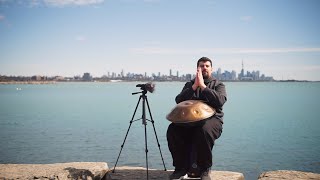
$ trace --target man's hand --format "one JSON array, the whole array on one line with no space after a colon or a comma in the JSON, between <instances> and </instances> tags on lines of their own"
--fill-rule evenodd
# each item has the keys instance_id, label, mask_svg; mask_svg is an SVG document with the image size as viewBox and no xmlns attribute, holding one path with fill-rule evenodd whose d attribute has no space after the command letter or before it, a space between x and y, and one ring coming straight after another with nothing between
<instances>
[{"instance_id":1,"label":"man's hand","mask_svg":"<svg viewBox=\"0 0 320 180\"><path fill-rule=\"evenodd\" d=\"M203 76L202 75L202 71L200 67L198 67L197 70L195 81L192 87L194 91L199 87L200 87L202 91L204 88L205 90L206 86L204 82Z\"/></svg>"}]
</instances>

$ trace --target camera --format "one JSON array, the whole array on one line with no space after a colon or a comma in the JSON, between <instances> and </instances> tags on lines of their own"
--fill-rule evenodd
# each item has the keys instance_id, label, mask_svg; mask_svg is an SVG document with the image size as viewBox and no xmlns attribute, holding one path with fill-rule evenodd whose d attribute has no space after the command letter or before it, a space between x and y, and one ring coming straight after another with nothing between
<instances>
[{"instance_id":1,"label":"camera","mask_svg":"<svg viewBox=\"0 0 320 180\"><path fill-rule=\"evenodd\" d=\"M146 91L153 93L155 89L155 84L148 82L150 83L141 84L137 84L136 87L140 87L141 90Z\"/></svg>"}]
</instances>

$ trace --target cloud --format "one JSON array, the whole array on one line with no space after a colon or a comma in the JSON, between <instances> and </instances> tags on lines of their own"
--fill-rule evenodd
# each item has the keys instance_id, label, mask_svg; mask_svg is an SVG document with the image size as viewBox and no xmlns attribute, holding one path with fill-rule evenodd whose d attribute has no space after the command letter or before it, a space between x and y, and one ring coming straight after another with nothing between
<instances>
[{"instance_id":1,"label":"cloud","mask_svg":"<svg viewBox=\"0 0 320 180\"><path fill-rule=\"evenodd\" d=\"M213 51L218 50L217 52L227 53L231 53L250 54L264 54L281 53L292 53L297 52L295 53L304 52L320 52L320 48L233 48L229 49L213 49Z\"/></svg>"},{"instance_id":2,"label":"cloud","mask_svg":"<svg viewBox=\"0 0 320 180\"><path fill-rule=\"evenodd\" d=\"M8 0L0 0L0 4L2 4L6 2L8 2Z\"/></svg>"},{"instance_id":3,"label":"cloud","mask_svg":"<svg viewBox=\"0 0 320 180\"><path fill-rule=\"evenodd\" d=\"M42 6L40 5L56 7L71 6L80 6L91 5L100 4L104 2L106 0L24 0L0 0L0 5L5 6L15 6L19 5L33 7Z\"/></svg>"},{"instance_id":4,"label":"cloud","mask_svg":"<svg viewBox=\"0 0 320 180\"><path fill-rule=\"evenodd\" d=\"M249 22L253 20L253 17L251 16L244 16L240 17L241 22L242 21Z\"/></svg>"},{"instance_id":5,"label":"cloud","mask_svg":"<svg viewBox=\"0 0 320 180\"><path fill-rule=\"evenodd\" d=\"M0 23L4 25L6 27L11 27L11 25L9 21L7 19L5 15L0 14Z\"/></svg>"},{"instance_id":6,"label":"cloud","mask_svg":"<svg viewBox=\"0 0 320 180\"><path fill-rule=\"evenodd\" d=\"M175 54L186 53L186 51L182 49L173 49L167 48L151 47L145 47L141 48L131 48L130 51L134 53L141 54Z\"/></svg>"},{"instance_id":7,"label":"cloud","mask_svg":"<svg viewBox=\"0 0 320 180\"><path fill-rule=\"evenodd\" d=\"M205 53L226 54L265 54L284 53L297 53L316 52L320 52L320 48L316 47L317 48L210 48L188 49L168 48L154 47L144 47L140 48L131 48L129 51L133 53L140 54L192 54Z\"/></svg>"},{"instance_id":8,"label":"cloud","mask_svg":"<svg viewBox=\"0 0 320 180\"><path fill-rule=\"evenodd\" d=\"M75 5L88 5L99 4L104 2L104 0L43 0L44 3L51 6L58 6Z\"/></svg>"},{"instance_id":9,"label":"cloud","mask_svg":"<svg viewBox=\"0 0 320 180\"><path fill-rule=\"evenodd\" d=\"M78 41L86 41L88 39L84 36L78 35L80 36L75 37L75 40Z\"/></svg>"},{"instance_id":10,"label":"cloud","mask_svg":"<svg viewBox=\"0 0 320 180\"><path fill-rule=\"evenodd\" d=\"M144 0L144 2L149 3L159 2L161 0Z\"/></svg>"},{"instance_id":11,"label":"cloud","mask_svg":"<svg viewBox=\"0 0 320 180\"><path fill-rule=\"evenodd\" d=\"M0 14L0 22L5 20L5 16Z\"/></svg>"},{"instance_id":12,"label":"cloud","mask_svg":"<svg viewBox=\"0 0 320 180\"><path fill-rule=\"evenodd\" d=\"M320 71L320 65L309 65L311 66L307 66L299 67L299 68L305 71Z\"/></svg>"}]
</instances>

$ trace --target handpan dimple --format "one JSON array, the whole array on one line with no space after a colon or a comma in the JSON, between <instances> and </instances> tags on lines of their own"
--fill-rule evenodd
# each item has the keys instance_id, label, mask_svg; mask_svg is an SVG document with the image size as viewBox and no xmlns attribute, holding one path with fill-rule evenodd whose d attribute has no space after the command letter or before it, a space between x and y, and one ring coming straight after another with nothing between
<instances>
[{"instance_id":1,"label":"handpan dimple","mask_svg":"<svg viewBox=\"0 0 320 180\"><path fill-rule=\"evenodd\" d=\"M169 121L176 123L187 123L199 121L206 119L210 117L215 114L215 109L203 102L198 100L188 100L186 101L180 102L180 103L176 105L166 117Z\"/></svg>"}]
</instances>

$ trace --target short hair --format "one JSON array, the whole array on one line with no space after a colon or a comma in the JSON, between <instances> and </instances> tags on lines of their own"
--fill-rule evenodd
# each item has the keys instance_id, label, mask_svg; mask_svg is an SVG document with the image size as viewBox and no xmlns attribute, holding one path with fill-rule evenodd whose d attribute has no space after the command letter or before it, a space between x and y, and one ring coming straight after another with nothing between
<instances>
[{"instance_id":1,"label":"short hair","mask_svg":"<svg viewBox=\"0 0 320 180\"><path fill-rule=\"evenodd\" d=\"M212 68L212 63L211 59L210 59L207 57L201 57L197 62L197 67L198 67L200 62L205 62L209 61L211 65Z\"/></svg>"}]
</instances>

